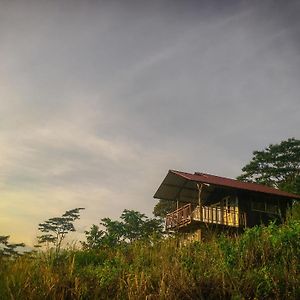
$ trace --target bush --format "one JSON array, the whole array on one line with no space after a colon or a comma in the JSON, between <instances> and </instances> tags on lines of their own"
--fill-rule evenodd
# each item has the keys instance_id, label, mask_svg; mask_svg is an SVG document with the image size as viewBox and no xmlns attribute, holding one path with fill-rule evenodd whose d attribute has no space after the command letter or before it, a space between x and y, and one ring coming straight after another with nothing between
<instances>
[{"instance_id":1,"label":"bush","mask_svg":"<svg viewBox=\"0 0 300 300\"><path fill-rule=\"evenodd\" d=\"M279 227L273 223L266 227L255 227L247 230L240 236L235 238L224 235L206 242L181 243L178 239L170 237L165 239L159 239L152 243L137 241L130 244L96 250L70 250L62 251L59 256L54 256L51 252L35 254L31 257L27 256L11 259L2 258L0 266L0 299L165 299L300 299L300 222L295 220Z\"/></svg>"}]
</instances>

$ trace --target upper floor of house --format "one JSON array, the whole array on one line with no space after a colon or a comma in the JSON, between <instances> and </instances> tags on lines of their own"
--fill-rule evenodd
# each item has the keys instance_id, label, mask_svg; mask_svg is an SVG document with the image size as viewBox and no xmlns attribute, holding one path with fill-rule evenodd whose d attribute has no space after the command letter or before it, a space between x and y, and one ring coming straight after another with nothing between
<instances>
[{"instance_id":1,"label":"upper floor of house","mask_svg":"<svg viewBox=\"0 0 300 300\"><path fill-rule=\"evenodd\" d=\"M176 202L177 209L169 213L166 217L166 229L171 230L184 230L196 225L203 224L213 224L226 228L241 228L250 227L261 224L267 224L272 220L276 220L276 222L281 222L285 220L288 209L294 200L300 200L300 196L289 193L270 187L254 183L243 182L236 180L197 172L193 174L179 171L170 170L155 194L154 198L167 200Z\"/></svg>"}]
</instances>

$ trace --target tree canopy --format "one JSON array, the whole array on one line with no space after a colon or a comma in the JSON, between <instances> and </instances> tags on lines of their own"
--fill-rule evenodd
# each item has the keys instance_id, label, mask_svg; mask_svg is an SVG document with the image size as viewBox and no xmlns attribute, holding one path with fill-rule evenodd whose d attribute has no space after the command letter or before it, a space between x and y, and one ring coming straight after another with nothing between
<instances>
[{"instance_id":1,"label":"tree canopy","mask_svg":"<svg viewBox=\"0 0 300 300\"><path fill-rule=\"evenodd\" d=\"M176 202L162 199L161 198L155 206L153 212L154 216L158 217L163 218L169 213L175 210L176 210L177 206Z\"/></svg>"},{"instance_id":2,"label":"tree canopy","mask_svg":"<svg viewBox=\"0 0 300 300\"><path fill-rule=\"evenodd\" d=\"M39 244L45 244L49 243L54 245L56 253L58 253L61 247L62 242L66 236L70 232L75 231L74 221L80 218L80 210L82 210L85 208L77 208L66 211L61 217L54 217L47 220L43 223L40 223L38 228L43 234L38 236L38 240Z\"/></svg>"},{"instance_id":3,"label":"tree canopy","mask_svg":"<svg viewBox=\"0 0 300 300\"><path fill-rule=\"evenodd\" d=\"M300 141L294 138L290 138L277 144L271 144L263 150L253 152L253 156L250 162L242 168L243 173L236 179L249 182L254 182L278 188L286 191L300 194Z\"/></svg>"},{"instance_id":4,"label":"tree canopy","mask_svg":"<svg viewBox=\"0 0 300 300\"><path fill-rule=\"evenodd\" d=\"M10 236L0 236L0 257L4 256L7 257L13 257L21 255L18 249L26 247L24 243L10 243L9 240Z\"/></svg>"},{"instance_id":5,"label":"tree canopy","mask_svg":"<svg viewBox=\"0 0 300 300\"><path fill-rule=\"evenodd\" d=\"M86 237L86 242L82 242L83 247L87 249L95 249L108 246L112 247L122 243L129 243L133 242L137 240L149 240L152 235L156 235L160 236L162 233L162 224L160 219L154 219L149 218L145 215L137 211L125 209L120 217L121 221L116 220L112 220L109 218L105 218L101 219L100 226L93 224L90 229L91 230L85 231ZM99 228L103 226L103 230Z\"/></svg>"}]
</instances>

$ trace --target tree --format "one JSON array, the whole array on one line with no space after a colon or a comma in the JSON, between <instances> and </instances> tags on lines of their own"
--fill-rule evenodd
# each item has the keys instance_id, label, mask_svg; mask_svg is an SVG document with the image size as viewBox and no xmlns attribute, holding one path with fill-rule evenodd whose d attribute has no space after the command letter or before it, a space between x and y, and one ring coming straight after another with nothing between
<instances>
[{"instance_id":1,"label":"tree","mask_svg":"<svg viewBox=\"0 0 300 300\"><path fill-rule=\"evenodd\" d=\"M147 217L143 214L137 211L125 209L120 217L121 221L113 220L109 218L105 218L101 219L100 225L105 229L101 230L99 226L93 224L89 231L85 231L87 241L82 243L83 247L86 249L93 249L103 247L113 247L119 245L123 243L130 243L134 241L143 239L149 241L152 235L156 235L161 236L162 232L162 225L160 219L152 219Z\"/></svg>"},{"instance_id":2,"label":"tree","mask_svg":"<svg viewBox=\"0 0 300 300\"><path fill-rule=\"evenodd\" d=\"M166 215L171 212L177 209L177 204L175 201L171 201L162 199L161 198L155 206L153 212L154 216L162 218L165 218Z\"/></svg>"},{"instance_id":3,"label":"tree","mask_svg":"<svg viewBox=\"0 0 300 300\"><path fill-rule=\"evenodd\" d=\"M278 144L272 144L263 150L261 151L254 151L252 160L244 167L242 169L243 173L237 179L250 182L255 182L278 188L285 191L300 195L300 140L293 138L291 138ZM292 218L296 219L300 218L300 202L294 202L291 211Z\"/></svg>"},{"instance_id":4,"label":"tree","mask_svg":"<svg viewBox=\"0 0 300 300\"><path fill-rule=\"evenodd\" d=\"M300 140L293 138L289 138L289 139L278 144L270 144L268 147L261 151L253 151L253 157L249 163L241 169L243 172L237 179L250 182L255 182L278 188L286 191L300 194Z\"/></svg>"},{"instance_id":5,"label":"tree","mask_svg":"<svg viewBox=\"0 0 300 300\"><path fill-rule=\"evenodd\" d=\"M117 245L121 243L123 241L124 231L124 225L122 222L115 220L116 221L109 219L111 218L103 218L99 224L105 228L104 232L105 232L102 240L102 244L107 245L112 247Z\"/></svg>"},{"instance_id":6,"label":"tree","mask_svg":"<svg viewBox=\"0 0 300 300\"><path fill-rule=\"evenodd\" d=\"M49 243L54 245L56 255L60 250L62 242L66 236L70 232L75 232L74 221L80 218L80 210L82 210L85 208L76 208L67 211L60 217L56 217L48 219L44 223L40 223L38 229L45 234L38 236L38 243L41 244Z\"/></svg>"},{"instance_id":7,"label":"tree","mask_svg":"<svg viewBox=\"0 0 300 300\"><path fill-rule=\"evenodd\" d=\"M120 217L123 221L123 233L124 239L126 239L130 242L141 239L148 239L153 233L159 234L162 229L161 221L157 219L150 219L143 214L137 211L125 209Z\"/></svg>"},{"instance_id":8,"label":"tree","mask_svg":"<svg viewBox=\"0 0 300 300\"><path fill-rule=\"evenodd\" d=\"M100 227L94 224L93 224L90 229L90 230L85 231L86 239L88 241L84 242L81 242L82 245L84 249L97 249L102 245L105 232L99 228Z\"/></svg>"},{"instance_id":9,"label":"tree","mask_svg":"<svg viewBox=\"0 0 300 300\"><path fill-rule=\"evenodd\" d=\"M21 248L26 246L25 245L24 243L9 243L9 236L0 236L0 257L3 256L12 257L19 256L20 254L17 249L21 247Z\"/></svg>"}]
</instances>

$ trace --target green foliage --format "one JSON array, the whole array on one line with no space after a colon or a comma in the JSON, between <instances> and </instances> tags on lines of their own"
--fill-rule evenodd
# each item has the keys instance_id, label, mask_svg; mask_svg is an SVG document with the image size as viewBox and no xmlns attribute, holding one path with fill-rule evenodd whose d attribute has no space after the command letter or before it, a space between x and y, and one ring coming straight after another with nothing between
<instances>
[{"instance_id":1,"label":"green foliage","mask_svg":"<svg viewBox=\"0 0 300 300\"><path fill-rule=\"evenodd\" d=\"M87 241L82 243L84 249L96 249L102 247L114 247L126 243L131 243L138 240L152 240L150 239L155 236L159 238L162 234L162 224L160 219L150 219L143 214L137 211L125 209L120 217L121 221L113 220L109 218L102 218L100 224L105 230L101 230L98 225L92 225L89 231L85 231Z\"/></svg>"},{"instance_id":2,"label":"green foliage","mask_svg":"<svg viewBox=\"0 0 300 300\"><path fill-rule=\"evenodd\" d=\"M132 210L127 210L125 209L120 217L123 221L123 238L128 241L132 242L136 240L143 239L148 239L151 235L155 233L160 235L162 230L162 225L160 220L154 219L150 219L143 214L139 212Z\"/></svg>"},{"instance_id":3,"label":"green foliage","mask_svg":"<svg viewBox=\"0 0 300 300\"><path fill-rule=\"evenodd\" d=\"M296 201L298 202L295 202L289 212L289 219L300 220L300 201Z\"/></svg>"},{"instance_id":4,"label":"green foliage","mask_svg":"<svg viewBox=\"0 0 300 300\"><path fill-rule=\"evenodd\" d=\"M300 222L295 220L283 225L278 226L273 223L266 227L255 227L248 229L241 235L235 238L224 235L218 238L214 238L207 242L199 242L183 243L172 237L158 240L150 244L142 239L120 244L115 247L89 250L62 250L57 258L52 254L39 252L30 257L24 256L0 264L0 299L138 299L300 299Z\"/></svg>"},{"instance_id":5,"label":"green foliage","mask_svg":"<svg viewBox=\"0 0 300 300\"><path fill-rule=\"evenodd\" d=\"M82 210L85 208L77 208L66 211L61 217L56 217L48 219L44 223L40 223L38 230L45 234L38 236L38 244L53 244L55 248L55 252L58 253L60 250L62 242L66 236L70 232L75 231L74 221L80 218L80 210Z\"/></svg>"},{"instance_id":6,"label":"green foliage","mask_svg":"<svg viewBox=\"0 0 300 300\"><path fill-rule=\"evenodd\" d=\"M177 207L175 206L177 205L176 202L172 201L171 201L160 199L156 205L155 206L153 212L154 216L163 218L169 213L175 210L176 210Z\"/></svg>"},{"instance_id":7,"label":"green foliage","mask_svg":"<svg viewBox=\"0 0 300 300\"><path fill-rule=\"evenodd\" d=\"M109 260L109 254L107 250L108 249L103 250L95 249L87 249L89 250L75 252L75 262L76 266L80 267L80 268L88 266L94 266L101 265L105 262L103 261Z\"/></svg>"},{"instance_id":8,"label":"green foliage","mask_svg":"<svg viewBox=\"0 0 300 300\"><path fill-rule=\"evenodd\" d=\"M291 138L278 144L272 144L263 150L261 151L254 151L252 160L242 169L243 174L237 178L244 181L255 182L279 188L289 192L299 193L300 189L300 140L293 138Z\"/></svg>"},{"instance_id":9,"label":"green foliage","mask_svg":"<svg viewBox=\"0 0 300 300\"><path fill-rule=\"evenodd\" d=\"M122 240L122 239L124 232L124 228L123 223L118 221L114 221L109 218L102 218L101 221L100 225L104 227L105 228L105 232L104 236L102 240L102 245L106 245L112 247L118 245Z\"/></svg>"},{"instance_id":10,"label":"green foliage","mask_svg":"<svg viewBox=\"0 0 300 300\"><path fill-rule=\"evenodd\" d=\"M300 140L293 138L291 138L278 144L272 144L263 150L261 151L254 151L252 160L244 167L242 168L243 174L236 178L240 180L251 182L255 182L278 188L284 191L300 195ZM289 212L288 217L291 218L300 220L300 203L295 201L292 208Z\"/></svg>"},{"instance_id":11,"label":"green foliage","mask_svg":"<svg viewBox=\"0 0 300 300\"><path fill-rule=\"evenodd\" d=\"M15 257L20 255L20 252L17 250L20 248L26 247L24 243L9 243L9 236L0 236L0 257Z\"/></svg>"},{"instance_id":12,"label":"green foliage","mask_svg":"<svg viewBox=\"0 0 300 300\"><path fill-rule=\"evenodd\" d=\"M86 242L81 242L82 245L84 249L96 249L100 247L102 243L105 232L104 231L99 229L99 226L93 224L90 229L89 231L85 231L86 238Z\"/></svg>"}]
</instances>

